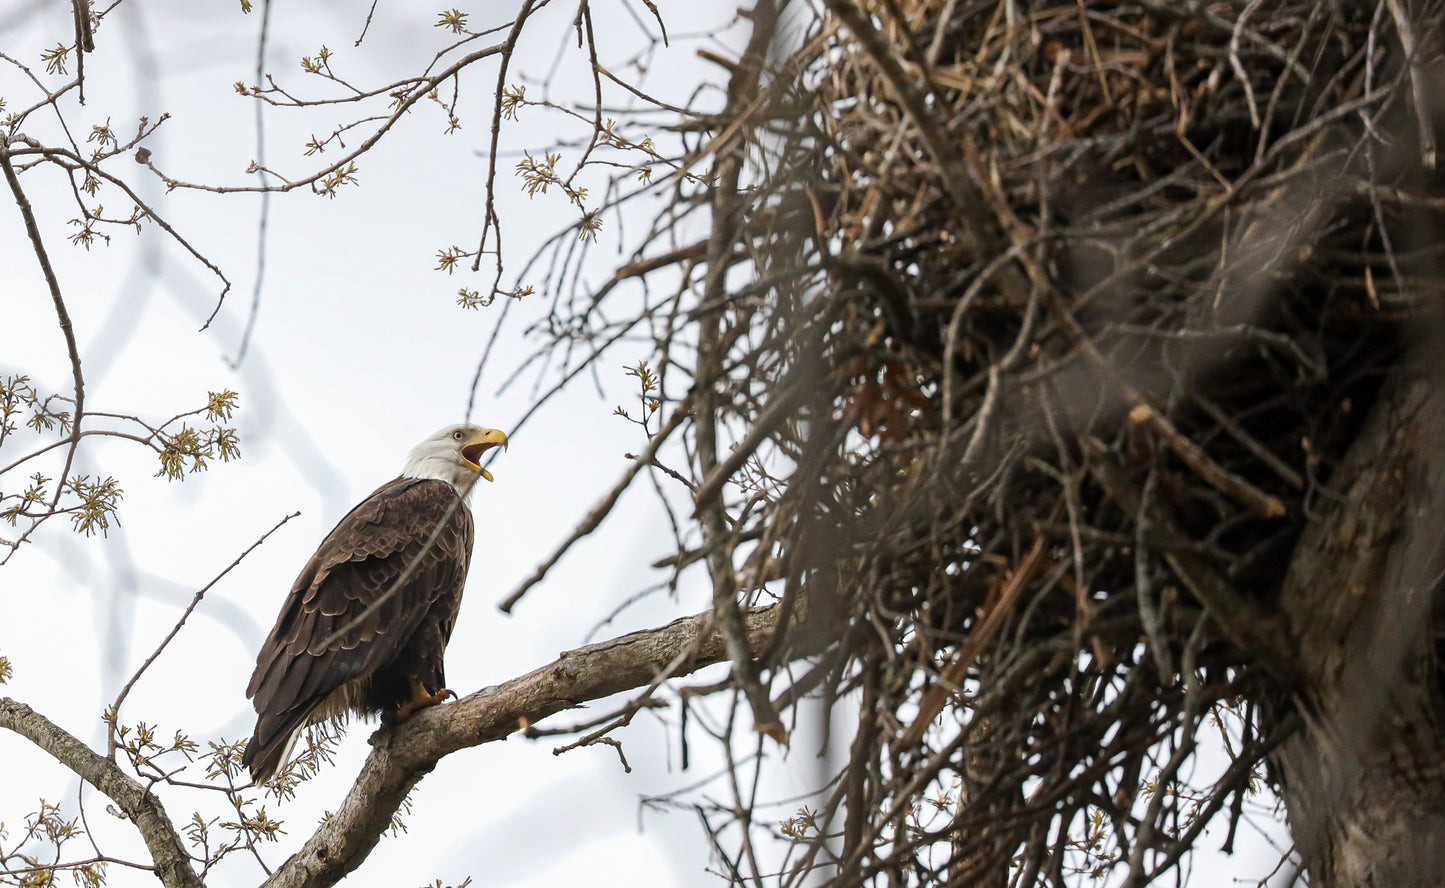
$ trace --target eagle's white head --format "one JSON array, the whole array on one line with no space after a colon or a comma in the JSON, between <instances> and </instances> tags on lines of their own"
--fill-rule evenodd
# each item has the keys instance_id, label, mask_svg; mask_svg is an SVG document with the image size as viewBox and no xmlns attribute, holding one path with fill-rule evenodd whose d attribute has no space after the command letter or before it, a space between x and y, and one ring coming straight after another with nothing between
<instances>
[{"instance_id":1,"label":"eagle's white head","mask_svg":"<svg viewBox=\"0 0 1445 888\"><path fill-rule=\"evenodd\" d=\"M478 475L489 481L493 480L491 474L479 465L484 453L497 446L507 447L507 435L501 431L467 424L457 424L443 428L410 450L402 477L442 480L450 483L464 498L468 497Z\"/></svg>"}]
</instances>

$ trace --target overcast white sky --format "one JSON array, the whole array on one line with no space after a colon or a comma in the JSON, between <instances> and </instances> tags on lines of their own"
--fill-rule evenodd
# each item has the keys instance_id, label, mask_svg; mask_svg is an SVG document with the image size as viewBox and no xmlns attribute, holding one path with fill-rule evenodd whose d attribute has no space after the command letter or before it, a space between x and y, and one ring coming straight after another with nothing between
<instances>
[{"instance_id":1,"label":"overcast white sky","mask_svg":"<svg viewBox=\"0 0 1445 888\"><path fill-rule=\"evenodd\" d=\"M360 165L359 184L330 201L301 191L272 199L261 309L246 362L231 370L256 278L257 198L164 190L138 167L126 170L148 200L229 276L234 286L211 329L197 333L219 294L216 278L150 227L86 252L65 242L74 212L54 172L25 175L80 338L89 408L161 419L204 403L207 391L238 390L242 460L174 484L154 477L155 457L127 443L88 442L79 470L116 475L125 487L120 526L106 539L79 539L54 522L0 573L0 649L16 668L3 693L29 703L84 740L101 740L100 711L172 624L189 597L288 512L302 512L221 582L127 702L122 718L182 730L198 741L249 734L253 712L243 693L258 646L301 564L354 501L397 473L409 447L437 428L461 418L478 358L502 306L471 313L454 305L457 287L486 288L489 277L434 272L438 249L477 242L495 62L478 66L464 82L460 132L446 137L440 111L421 104ZM639 799L689 785L710 773L705 743L692 743L693 770L679 771L678 731L644 716L621 736L634 773L624 774L612 749L597 747L553 757L554 743L514 739L450 756L419 786L404 837L386 840L351 881L402 886L475 877L476 885L711 884L701 828L691 812L641 813ZM473 502L479 530L465 605L447 656L448 685L463 694L523 673L582 643L593 626L632 593L659 578L645 566L671 550L668 526L641 489L507 618L494 607L580 519L643 444L639 430L610 413L634 393L622 364L649 355L639 347L601 362L599 383L584 378L518 434ZM238 2L129 1L107 17L86 64L88 106L66 105L79 132L106 121L127 137L140 116L172 118L148 144L158 167L181 179L244 186L255 149L253 107L231 84L251 80L260 10L243 16ZM364 45L354 48L369 2L276 4L267 67L306 96L335 92L301 73L298 59L328 45L336 72L371 87L419 70L451 36L431 26L441 8L413 2L379 2ZM42 279L7 193L0 214L0 375L27 372L43 390L69 393L69 365ZM679 104L715 69L694 55L699 44L724 52L745 38L726 2L660 4L672 34L707 34L658 51L644 84ZM75 805L77 781L15 736L0 734L0 821L12 829L40 798ZM339 804L365 753L366 727L352 729L337 764L279 812L288 835L267 857L274 867L309 834L320 813ZM499 190L509 269L516 271L535 244L574 217L559 194L528 201L506 162ZM71 39L68 2L13 2L0 9L0 50L43 72L39 51ZM498 382L536 346L510 322L472 419L510 432L533 399L530 381L496 397ZM297 176L315 167L300 151L308 137L328 133L333 116L274 109L266 113L268 167ZM510 82L544 75L560 47L572 46L573 4L554 5L533 22ZM818 786L817 736L804 725L770 795L795 798ZM608 4L594 4L604 64L620 72L638 44L638 27ZM604 634L621 634L706 608L705 593L685 590L681 602L659 598L625 613ZM144 848L88 794L87 816L110 854L145 861ZM508 149L545 145L560 133L561 118L530 108L505 132ZM34 89L4 65L0 93L12 109L33 103ZM258 869L238 856L214 883L255 884ZM511 3L472 6L472 28L501 24ZM184 819L199 801L175 792L162 797L172 815ZM151 875L112 868L111 885L154 885ZM54 119L36 115L32 136L54 141ZM514 310L531 319L546 311L542 293ZM617 254L616 227L610 220L598 247ZM796 801L767 813L783 820Z\"/></svg>"}]
</instances>

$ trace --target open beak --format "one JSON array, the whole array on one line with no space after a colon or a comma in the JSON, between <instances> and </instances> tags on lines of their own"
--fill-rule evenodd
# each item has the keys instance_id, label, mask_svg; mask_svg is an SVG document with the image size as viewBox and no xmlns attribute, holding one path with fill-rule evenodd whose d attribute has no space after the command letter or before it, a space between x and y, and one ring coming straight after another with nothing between
<instances>
[{"instance_id":1,"label":"open beak","mask_svg":"<svg viewBox=\"0 0 1445 888\"><path fill-rule=\"evenodd\" d=\"M492 429L481 429L459 450L463 459L469 468L480 472L487 481L492 481L494 477L486 470L481 468L480 462L484 454L494 447L501 446L506 449L508 442L507 436L503 431Z\"/></svg>"}]
</instances>

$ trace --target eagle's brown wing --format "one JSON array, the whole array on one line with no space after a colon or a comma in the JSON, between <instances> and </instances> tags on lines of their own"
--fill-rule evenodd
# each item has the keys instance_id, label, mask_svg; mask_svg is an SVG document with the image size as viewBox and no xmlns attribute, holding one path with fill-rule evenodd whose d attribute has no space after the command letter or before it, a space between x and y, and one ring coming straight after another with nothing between
<instances>
[{"instance_id":1,"label":"eagle's brown wing","mask_svg":"<svg viewBox=\"0 0 1445 888\"><path fill-rule=\"evenodd\" d=\"M296 580L277 621L261 649L247 692L259 714L256 729L242 759L260 783L276 771L292 738L333 693L355 682L344 694L347 707L361 713L381 708L367 693L370 678L406 653L405 662L428 661L439 678L442 652L454 622L472 549L473 525L470 511L450 484L436 480L400 478L383 485L346 515L326 538ZM387 599L382 600L414 563L411 573ZM435 647L418 653L412 640ZM429 550L425 544L439 525L441 529ZM335 706L328 706L325 714L336 714Z\"/></svg>"}]
</instances>

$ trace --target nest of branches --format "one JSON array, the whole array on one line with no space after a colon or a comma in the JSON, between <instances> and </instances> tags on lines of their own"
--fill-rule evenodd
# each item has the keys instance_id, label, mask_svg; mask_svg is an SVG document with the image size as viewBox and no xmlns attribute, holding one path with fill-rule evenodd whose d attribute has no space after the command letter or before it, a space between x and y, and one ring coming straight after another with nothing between
<instances>
[{"instance_id":1,"label":"nest of branches","mask_svg":"<svg viewBox=\"0 0 1445 888\"><path fill-rule=\"evenodd\" d=\"M1277 603L1296 543L1391 368L1406 350L1406 328L1439 287L1440 212L1430 112L1413 86L1431 66L1442 4L1275 2L830 2L817 24L776 41L758 93L745 90L748 56L734 73L728 116L744 187L733 188L725 150L709 190L714 226L697 378L721 381L703 415L746 431L724 474L769 445L798 466L780 496L755 495L733 528L748 528L788 589L783 603L835 642L810 678L862 692L861 723L832 803L844 822L836 883L1061 884L1073 873L1125 872L1135 885L1172 871L1218 813L1228 846L1271 749L1295 728ZM1228 763L1212 770L1194 758L1207 729ZM726 271L740 261L755 272L743 288ZM760 4L755 23L767 44L770 4Z\"/></svg>"}]
</instances>

